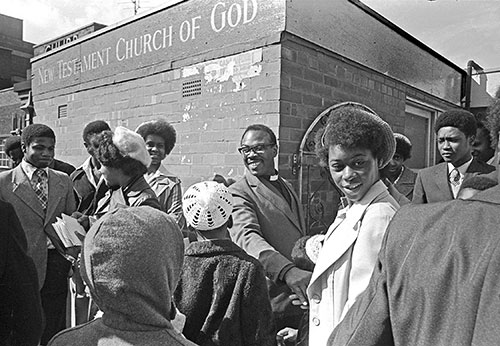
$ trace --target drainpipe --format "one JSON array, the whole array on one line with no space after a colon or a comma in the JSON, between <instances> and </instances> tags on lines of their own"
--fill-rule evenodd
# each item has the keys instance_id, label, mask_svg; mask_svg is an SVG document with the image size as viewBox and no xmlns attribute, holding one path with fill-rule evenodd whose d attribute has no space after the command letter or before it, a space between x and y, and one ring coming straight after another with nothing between
<instances>
[{"instance_id":1,"label":"drainpipe","mask_svg":"<svg viewBox=\"0 0 500 346\"><path fill-rule=\"evenodd\" d=\"M464 106L466 110L470 111L471 98L472 80L472 74L473 76L472 70L479 71L477 72L483 71L483 68L476 63L472 60L469 60L467 64L466 82L465 89L465 102Z\"/></svg>"}]
</instances>

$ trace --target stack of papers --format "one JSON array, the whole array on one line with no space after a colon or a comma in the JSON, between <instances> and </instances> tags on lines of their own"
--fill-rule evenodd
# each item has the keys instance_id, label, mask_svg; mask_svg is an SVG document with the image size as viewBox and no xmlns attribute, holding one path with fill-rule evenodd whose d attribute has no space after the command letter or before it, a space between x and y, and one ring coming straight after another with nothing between
<instances>
[{"instance_id":1,"label":"stack of papers","mask_svg":"<svg viewBox=\"0 0 500 346\"><path fill-rule=\"evenodd\" d=\"M56 217L56 222L52 224L54 229L64 246L67 248L75 246L81 246L86 233L83 227L80 225L76 219L72 217L62 213L61 218Z\"/></svg>"}]
</instances>

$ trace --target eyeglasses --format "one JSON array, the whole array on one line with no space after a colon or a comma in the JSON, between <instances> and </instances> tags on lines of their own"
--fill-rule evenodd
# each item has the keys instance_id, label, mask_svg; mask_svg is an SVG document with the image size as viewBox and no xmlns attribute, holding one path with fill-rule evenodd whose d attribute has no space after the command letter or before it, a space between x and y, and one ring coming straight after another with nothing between
<instances>
[{"instance_id":1,"label":"eyeglasses","mask_svg":"<svg viewBox=\"0 0 500 346\"><path fill-rule=\"evenodd\" d=\"M275 145L276 144L256 144L258 145L248 146L243 146L238 148L238 151L243 155L247 155L251 152L253 152L257 154L263 154L266 149Z\"/></svg>"}]
</instances>

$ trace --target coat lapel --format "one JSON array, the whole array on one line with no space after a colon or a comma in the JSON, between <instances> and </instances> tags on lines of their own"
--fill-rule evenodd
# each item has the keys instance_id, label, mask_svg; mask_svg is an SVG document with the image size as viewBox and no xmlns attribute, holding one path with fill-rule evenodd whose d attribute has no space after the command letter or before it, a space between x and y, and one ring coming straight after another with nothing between
<instances>
[{"instance_id":1,"label":"coat lapel","mask_svg":"<svg viewBox=\"0 0 500 346\"><path fill-rule=\"evenodd\" d=\"M363 198L360 202L354 203L348 210L347 208L340 210L337 217L325 236L324 244L321 250L310 282L312 283L328 269L333 265L335 266L337 261L344 255L356 240L359 234L360 226L367 209L373 202L378 200L389 193L387 189L382 181L377 181Z\"/></svg>"},{"instance_id":2,"label":"coat lapel","mask_svg":"<svg viewBox=\"0 0 500 346\"><path fill-rule=\"evenodd\" d=\"M453 195L450 187L448 183L448 172L447 163L442 163L438 165L437 165L435 170L434 171L434 177L433 181L434 181L437 187L440 192L439 194L445 196L450 200L453 199Z\"/></svg>"},{"instance_id":3,"label":"coat lapel","mask_svg":"<svg viewBox=\"0 0 500 346\"><path fill-rule=\"evenodd\" d=\"M266 181L262 181L246 171L246 177L252 187L255 191L257 195L266 200L274 207L282 212L297 228L301 234L305 234L301 222L299 215L301 215L298 211L295 214L290 207L285 199L281 196L280 192L275 189L270 183ZM294 194L291 194L292 204L297 202Z\"/></svg>"},{"instance_id":4,"label":"coat lapel","mask_svg":"<svg viewBox=\"0 0 500 346\"><path fill-rule=\"evenodd\" d=\"M324 244L322 248L311 279L311 284L338 260L352 245L357 239L359 232L359 225L367 206L362 206L362 208L355 208L358 210L352 210L347 214L345 219L340 222L334 222L326 234Z\"/></svg>"},{"instance_id":5,"label":"coat lapel","mask_svg":"<svg viewBox=\"0 0 500 346\"><path fill-rule=\"evenodd\" d=\"M36 194L31 186L30 182L28 178L22 169L20 164L12 171L12 182L13 194L14 194L29 207L38 215L43 219L45 218L45 214L40 203Z\"/></svg>"},{"instance_id":6,"label":"coat lapel","mask_svg":"<svg viewBox=\"0 0 500 346\"><path fill-rule=\"evenodd\" d=\"M48 201L45 220L45 224L51 220L53 215L55 212L58 205L60 201L62 191L66 191L63 183L60 177L54 173L51 169L49 169L48 178L48 190L49 192Z\"/></svg>"}]
</instances>

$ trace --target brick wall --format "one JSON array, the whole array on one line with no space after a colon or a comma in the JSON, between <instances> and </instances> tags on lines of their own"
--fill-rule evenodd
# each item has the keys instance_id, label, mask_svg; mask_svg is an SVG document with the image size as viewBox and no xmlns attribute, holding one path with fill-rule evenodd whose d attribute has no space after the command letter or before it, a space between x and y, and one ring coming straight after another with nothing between
<instances>
[{"instance_id":1,"label":"brick wall","mask_svg":"<svg viewBox=\"0 0 500 346\"><path fill-rule=\"evenodd\" d=\"M96 83L94 88L66 93L59 91L45 94L35 99L36 122L44 123L54 128L57 137L56 156L75 165L79 165L87 155L82 143L81 133L85 124L98 118L108 121L112 128L121 125L134 129L142 122L158 118L163 118L173 124L177 132L177 144L165 162L170 170L181 177L184 187L201 180L211 179L215 173L228 177L237 178L243 174L243 164L237 149L243 130L251 123L265 123L278 133L280 108L279 101L280 67L281 49L279 45L273 45L193 65L183 66L182 62L178 62L179 68L152 74L145 77L135 78L116 84L100 86ZM183 83L201 81L201 94L186 97L182 96ZM57 118L58 107L62 105L67 105L69 115L65 118Z\"/></svg>"},{"instance_id":2,"label":"brick wall","mask_svg":"<svg viewBox=\"0 0 500 346\"><path fill-rule=\"evenodd\" d=\"M0 90L0 135L10 135L10 131L12 130L12 120L17 114L20 118L24 115L24 111L19 108L22 104L19 99L18 94L11 88L8 89Z\"/></svg>"},{"instance_id":3,"label":"brick wall","mask_svg":"<svg viewBox=\"0 0 500 346\"><path fill-rule=\"evenodd\" d=\"M302 178L298 167L293 166L293 154L299 153L301 142L306 132L313 122L326 108L343 101L352 101L364 104L371 108L392 126L394 131L401 133L405 126L405 109L407 96L444 109L454 106L396 80L365 67L292 35L286 35L282 43L282 61L279 134L280 140L280 172L289 180L301 194L304 205L311 203L307 210L316 215L324 213L324 225L316 224L317 229L325 228L333 219L340 196L331 183L326 183L328 173L320 168L314 156L313 134L309 139L307 148L303 148L305 154L302 159Z\"/></svg>"}]
</instances>

